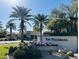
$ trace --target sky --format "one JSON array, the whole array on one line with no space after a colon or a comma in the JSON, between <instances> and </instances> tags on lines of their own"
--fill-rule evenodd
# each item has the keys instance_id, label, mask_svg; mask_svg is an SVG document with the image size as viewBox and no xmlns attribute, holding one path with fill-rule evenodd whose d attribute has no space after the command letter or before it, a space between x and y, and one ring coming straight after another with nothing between
<instances>
[{"instance_id":1,"label":"sky","mask_svg":"<svg viewBox=\"0 0 79 59\"><path fill-rule=\"evenodd\" d=\"M38 13L42 13L46 15L49 15L50 13L54 8L60 8L61 5L62 3L62 0L0 0L0 20L2 22L4 29L7 22L11 19L9 17L12 11L13 11L12 7L16 7L17 4L18 6L23 6L29 9L33 9L31 10L30 14L33 14L34 15L38 14ZM71 0L63 0L64 5L69 5L71 3ZM27 30L31 31L32 30L32 26L30 26L27 24ZM19 22L17 21L15 22L17 26L18 26ZM17 29L16 31L19 30ZM31 22L32 23L32 22ZM18 27L17 27L18 28Z\"/></svg>"}]
</instances>

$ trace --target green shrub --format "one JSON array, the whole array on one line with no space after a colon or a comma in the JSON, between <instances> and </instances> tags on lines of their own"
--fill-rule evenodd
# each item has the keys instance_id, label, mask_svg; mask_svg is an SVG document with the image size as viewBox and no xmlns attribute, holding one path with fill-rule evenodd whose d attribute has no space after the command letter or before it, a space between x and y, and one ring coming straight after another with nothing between
<instances>
[{"instance_id":1,"label":"green shrub","mask_svg":"<svg viewBox=\"0 0 79 59\"><path fill-rule=\"evenodd\" d=\"M23 43L21 44L20 42L20 47L18 47L18 49L13 53L13 57L16 59L37 59L41 57L41 55L40 51L33 47L28 47L27 44Z\"/></svg>"},{"instance_id":2,"label":"green shrub","mask_svg":"<svg viewBox=\"0 0 79 59\"><path fill-rule=\"evenodd\" d=\"M9 49L8 55L9 53L9 55L12 54L14 52L14 48L11 46Z\"/></svg>"},{"instance_id":3,"label":"green shrub","mask_svg":"<svg viewBox=\"0 0 79 59\"><path fill-rule=\"evenodd\" d=\"M17 48L18 47L12 47L12 45L9 49L9 50L8 54L11 55L12 55Z\"/></svg>"},{"instance_id":4,"label":"green shrub","mask_svg":"<svg viewBox=\"0 0 79 59\"><path fill-rule=\"evenodd\" d=\"M72 57L74 56L74 53L72 51L68 51L67 54L68 55Z\"/></svg>"},{"instance_id":5,"label":"green shrub","mask_svg":"<svg viewBox=\"0 0 79 59\"><path fill-rule=\"evenodd\" d=\"M18 49L13 53L13 57L16 59L24 59L25 57L24 58L25 54L25 51L21 50L22 49Z\"/></svg>"}]
</instances>

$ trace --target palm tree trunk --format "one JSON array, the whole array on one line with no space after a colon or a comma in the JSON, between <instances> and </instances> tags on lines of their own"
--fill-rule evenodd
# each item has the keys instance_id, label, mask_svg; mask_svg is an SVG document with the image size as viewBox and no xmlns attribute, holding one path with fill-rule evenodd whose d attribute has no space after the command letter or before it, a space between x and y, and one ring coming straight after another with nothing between
<instances>
[{"instance_id":1,"label":"palm tree trunk","mask_svg":"<svg viewBox=\"0 0 79 59\"><path fill-rule=\"evenodd\" d=\"M41 45L42 43L42 23L40 23L40 35Z\"/></svg>"},{"instance_id":2,"label":"palm tree trunk","mask_svg":"<svg viewBox=\"0 0 79 59\"><path fill-rule=\"evenodd\" d=\"M76 22L78 21L74 21L75 24L74 25L75 32L77 32L77 26Z\"/></svg>"},{"instance_id":3,"label":"palm tree trunk","mask_svg":"<svg viewBox=\"0 0 79 59\"><path fill-rule=\"evenodd\" d=\"M10 26L10 38L12 38L12 28Z\"/></svg>"},{"instance_id":4,"label":"palm tree trunk","mask_svg":"<svg viewBox=\"0 0 79 59\"><path fill-rule=\"evenodd\" d=\"M21 42L23 42L23 38L24 30L23 32L24 26L24 22L25 21L21 20Z\"/></svg>"}]
</instances>

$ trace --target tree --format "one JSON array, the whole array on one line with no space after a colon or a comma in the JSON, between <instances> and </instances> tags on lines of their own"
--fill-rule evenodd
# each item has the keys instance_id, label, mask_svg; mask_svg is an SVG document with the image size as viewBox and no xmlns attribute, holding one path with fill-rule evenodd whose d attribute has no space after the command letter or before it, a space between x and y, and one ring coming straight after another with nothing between
<instances>
[{"instance_id":1,"label":"tree","mask_svg":"<svg viewBox=\"0 0 79 59\"><path fill-rule=\"evenodd\" d=\"M13 20L9 20L6 26L6 30L8 27L10 30L10 38L12 38L12 30L15 30L16 28L15 22L14 24L12 21Z\"/></svg>"},{"instance_id":2,"label":"tree","mask_svg":"<svg viewBox=\"0 0 79 59\"><path fill-rule=\"evenodd\" d=\"M52 18L59 18L59 10L57 10L56 8L52 10L51 15Z\"/></svg>"},{"instance_id":3,"label":"tree","mask_svg":"<svg viewBox=\"0 0 79 59\"><path fill-rule=\"evenodd\" d=\"M65 12L63 12L60 8L60 10L56 8L54 8L51 13L50 18L53 19L64 19L65 17Z\"/></svg>"},{"instance_id":4,"label":"tree","mask_svg":"<svg viewBox=\"0 0 79 59\"><path fill-rule=\"evenodd\" d=\"M72 2L70 6L65 6L67 12L67 16L70 20L70 23L73 25L69 28L71 28L71 34L72 32L75 36L78 32L78 25L77 27L78 23L78 0L72 0Z\"/></svg>"},{"instance_id":5,"label":"tree","mask_svg":"<svg viewBox=\"0 0 79 59\"><path fill-rule=\"evenodd\" d=\"M46 23L46 28L52 32L55 28L55 26L54 26L56 22L56 20L49 20L47 24Z\"/></svg>"},{"instance_id":6,"label":"tree","mask_svg":"<svg viewBox=\"0 0 79 59\"><path fill-rule=\"evenodd\" d=\"M69 7L70 10L69 11L72 15L76 14L77 17L78 11L78 0L72 0L72 2L70 6Z\"/></svg>"},{"instance_id":7,"label":"tree","mask_svg":"<svg viewBox=\"0 0 79 59\"><path fill-rule=\"evenodd\" d=\"M33 16L28 13L32 10L30 9L29 9L22 7L18 6L15 8L14 6L13 10L14 10L10 16L11 17L18 18L20 21L21 35L22 39L21 42L23 42L23 39L24 29L25 25L24 27L25 22L28 22L30 19L31 16Z\"/></svg>"},{"instance_id":8,"label":"tree","mask_svg":"<svg viewBox=\"0 0 79 59\"><path fill-rule=\"evenodd\" d=\"M0 20L0 31L1 31L3 27L2 28L2 24Z\"/></svg>"},{"instance_id":9,"label":"tree","mask_svg":"<svg viewBox=\"0 0 79 59\"><path fill-rule=\"evenodd\" d=\"M1 20L0 23L0 38L6 36L4 35L4 31Z\"/></svg>"},{"instance_id":10,"label":"tree","mask_svg":"<svg viewBox=\"0 0 79 59\"><path fill-rule=\"evenodd\" d=\"M60 33L58 35L61 34L61 33L66 34L69 32L69 27L71 26L69 22L70 21L58 19L54 20L56 19L52 20L54 19L50 20L49 20L46 26L48 30L52 31L50 32L55 32L53 33L57 35L56 33ZM64 32L65 33L63 33L63 32Z\"/></svg>"},{"instance_id":11,"label":"tree","mask_svg":"<svg viewBox=\"0 0 79 59\"><path fill-rule=\"evenodd\" d=\"M72 26L73 24L72 29L74 30L71 30L75 33L77 33L78 32L77 27L78 23L77 25L78 21L78 0L73 0L71 6L70 5L69 10L70 14L71 12L70 19L72 22Z\"/></svg>"},{"instance_id":12,"label":"tree","mask_svg":"<svg viewBox=\"0 0 79 59\"><path fill-rule=\"evenodd\" d=\"M40 30L39 26L33 26L33 31L35 32L39 32Z\"/></svg>"},{"instance_id":13,"label":"tree","mask_svg":"<svg viewBox=\"0 0 79 59\"><path fill-rule=\"evenodd\" d=\"M41 44L42 42L42 34L43 26L47 20L47 15L41 14L39 14L35 16L35 25L38 24L38 25L40 29L40 34ZM36 23L36 22L37 22L38 23Z\"/></svg>"},{"instance_id":14,"label":"tree","mask_svg":"<svg viewBox=\"0 0 79 59\"><path fill-rule=\"evenodd\" d=\"M61 9L56 9L56 8L52 10L49 20L47 24L47 29L51 30L51 32L54 31L54 33L61 33L64 31L63 35L64 33L67 34L71 31L70 30L71 24L69 20L68 19L66 11L68 10L65 11L65 7L63 5L63 10ZM59 35L60 35L61 34L59 34Z\"/></svg>"},{"instance_id":15,"label":"tree","mask_svg":"<svg viewBox=\"0 0 79 59\"><path fill-rule=\"evenodd\" d=\"M61 26L57 25L57 21L60 20L64 20L65 16L65 12L64 14L61 10L59 10L56 8L52 10L49 21L47 25L48 28L51 29L52 32L53 28L56 32L59 30L55 28L59 27ZM54 21L53 22L53 20L54 20ZM56 26L58 27L55 27ZM57 30L57 31L56 31L56 30Z\"/></svg>"}]
</instances>

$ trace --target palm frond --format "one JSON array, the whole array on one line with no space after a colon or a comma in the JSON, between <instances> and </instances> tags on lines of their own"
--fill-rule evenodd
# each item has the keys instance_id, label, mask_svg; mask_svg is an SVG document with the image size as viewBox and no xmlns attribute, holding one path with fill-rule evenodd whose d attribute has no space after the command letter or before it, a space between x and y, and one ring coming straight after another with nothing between
<instances>
[{"instance_id":1,"label":"palm frond","mask_svg":"<svg viewBox=\"0 0 79 59\"><path fill-rule=\"evenodd\" d=\"M9 28L16 29L16 26L14 22L13 24L13 19L12 19L8 21L6 27L7 30Z\"/></svg>"}]
</instances>

